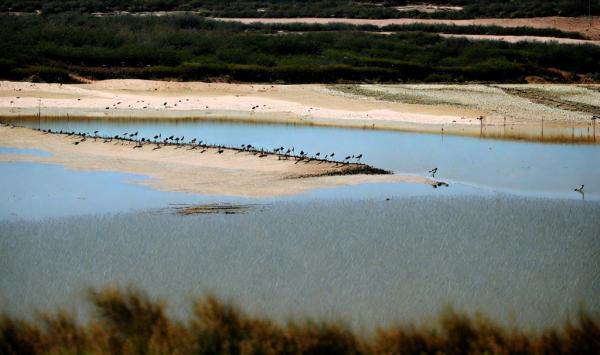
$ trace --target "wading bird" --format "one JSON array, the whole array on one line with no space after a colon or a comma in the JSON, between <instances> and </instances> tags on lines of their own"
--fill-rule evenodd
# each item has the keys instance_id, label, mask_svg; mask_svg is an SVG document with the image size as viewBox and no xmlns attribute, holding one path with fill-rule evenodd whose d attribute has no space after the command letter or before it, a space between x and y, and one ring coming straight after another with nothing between
<instances>
[{"instance_id":1,"label":"wading bird","mask_svg":"<svg viewBox=\"0 0 600 355\"><path fill-rule=\"evenodd\" d=\"M585 198L584 185L582 184L580 188L575 188L574 191L579 193L580 195L581 193L582 199L583 200L585 200Z\"/></svg>"}]
</instances>

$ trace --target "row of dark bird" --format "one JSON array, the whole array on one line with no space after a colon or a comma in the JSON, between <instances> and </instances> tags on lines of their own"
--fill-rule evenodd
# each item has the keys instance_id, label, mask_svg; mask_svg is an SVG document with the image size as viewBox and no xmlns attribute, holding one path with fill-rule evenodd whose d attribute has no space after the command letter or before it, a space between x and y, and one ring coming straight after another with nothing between
<instances>
[{"instance_id":1,"label":"row of dark bird","mask_svg":"<svg viewBox=\"0 0 600 355\"><path fill-rule=\"evenodd\" d=\"M347 156L341 161L334 160L336 156L334 152L323 156L318 152L312 156L302 150L296 155L294 147L286 148L282 146L272 149L271 151L256 147L251 144L243 144L239 147L231 146L208 144L201 140L194 138L186 143L184 135L180 137L173 135L163 138L161 133L155 135L152 139L143 137L138 140L139 132L137 131L132 133L126 132L120 135L108 136L99 135L99 130L94 131L93 134L81 132L67 131L54 131L50 129L42 130L48 134L63 134L72 137L78 137L72 144L77 145L89 139L101 139L106 143L112 142L114 139L117 143L132 142L137 144L132 149L142 148L145 144L151 145L155 145L154 150L160 149L164 146L189 147L189 149L201 149L200 153L204 153L209 149L216 149L216 154L222 154L226 148L239 152L249 152L262 158L272 154L276 154L280 160L295 159L297 163L304 160L307 163L311 161L322 161L335 162L337 167L338 164L351 164L349 163L361 164L362 154L352 155ZM435 167L427 172L434 178L439 168ZM584 185L579 186L581 187L573 189L584 196ZM444 182L436 182L432 187L449 186ZM19 127L9 124L4 124L13 127Z\"/></svg>"},{"instance_id":2,"label":"row of dark bird","mask_svg":"<svg viewBox=\"0 0 600 355\"><path fill-rule=\"evenodd\" d=\"M104 143L115 142L116 144L128 142L136 143L132 149L137 149L141 148L145 145L154 145L153 151L159 149L165 146L175 146L180 148L187 147L191 150L194 149L201 149L201 153L205 152L209 149L217 149L216 154L222 154L225 149L234 150L238 152L249 152L262 158L270 154L277 155L280 160L295 159L297 163L303 161L307 163L311 161L330 162L334 162L337 164L360 164L364 154L348 155L342 160L337 161L335 153L322 154L318 152L313 155L310 155L302 149L298 154L294 147L285 147L281 146L270 150L256 147L251 144L243 144L239 147L222 145L209 144L197 138L185 142L185 136L180 136L171 135L167 137L163 137L161 133L154 135L152 138L140 137L138 131L134 132L127 132L115 135L100 135L98 129L92 133L46 129L42 131L48 134L63 134L78 139L72 143L77 145L89 139L97 140L102 139Z\"/></svg>"}]
</instances>

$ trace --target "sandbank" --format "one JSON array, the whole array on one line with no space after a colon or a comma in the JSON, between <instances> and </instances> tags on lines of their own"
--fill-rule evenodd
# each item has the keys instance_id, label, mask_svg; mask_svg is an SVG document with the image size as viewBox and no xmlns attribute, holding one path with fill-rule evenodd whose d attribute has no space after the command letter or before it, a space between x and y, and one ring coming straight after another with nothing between
<instances>
[{"instance_id":1,"label":"sandbank","mask_svg":"<svg viewBox=\"0 0 600 355\"><path fill-rule=\"evenodd\" d=\"M403 182L434 185L436 181L424 177L383 174L355 174L354 171L360 170L364 165L317 161L298 161L292 158L283 161L276 154L268 154L262 157L251 152L242 152L231 149L224 149L220 155L217 149L211 148L202 153L200 149L192 149L188 146L164 146L155 150L156 144L146 144L136 150L137 143L120 140L114 140L107 142L103 139L90 138L83 141L81 137L69 136L65 134L48 133L26 128L4 126L0 127L0 146L24 149L38 149L51 153L51 157L28 154L0 154L0 162L28 162L58 164L70 169L86 171L112 171L139 175L151 178L133 179L133 183L147 185L160 190L212 195L254 197L266 197L298 194L313 189L365 183Z\"/></svg>"}]
</instances>

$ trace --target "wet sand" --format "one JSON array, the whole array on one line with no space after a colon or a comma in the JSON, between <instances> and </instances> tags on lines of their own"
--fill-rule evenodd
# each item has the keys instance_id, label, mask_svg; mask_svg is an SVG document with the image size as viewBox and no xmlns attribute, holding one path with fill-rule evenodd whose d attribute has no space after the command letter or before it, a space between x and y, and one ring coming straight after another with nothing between
<instances>
[{"instance_id":1,"label":"wet sand","mask_svg":"<svg viewBox=\"0 0 600 355\"><path fill-rule=\"evenodd\" d=\"M102 139L87 139L81 143L82 138L63 134L48 134L31 129L0 126L0 146L25 149L37 149L50 152L53 156L45 156L22 154L0 154L0 162L29 162L59 164L71 169L89 171L114 171L147 176L151 179L136 179L134 183L147 185L160 190L215 195L254 197L280 196L298 194L312 189L373 182L398 182L434 184L434 180L416 176L407 176L380 174L356 174L363 166L356 164L339 165L333 162L313 161L280 160L277 155L271 154L261 157L257 154L226 149L219 155L218 149L209 148L202 154L200 149L192 149L188 146L165 146L155 150L156 144L146 144L137 149L133 148L138 143L120 140L106 142Z\"/></svg>"}]
</instances>

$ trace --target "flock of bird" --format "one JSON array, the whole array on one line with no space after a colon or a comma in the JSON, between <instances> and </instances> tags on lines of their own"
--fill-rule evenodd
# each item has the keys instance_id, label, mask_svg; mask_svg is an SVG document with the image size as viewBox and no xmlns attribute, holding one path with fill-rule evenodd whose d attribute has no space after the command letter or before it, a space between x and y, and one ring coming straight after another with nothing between
<instances>
[{"instance_id":1,"label":"flock of bird","mask_svg":"<svg viewBox=\"0 0 600 355\"><path fill-rule=\"evenodd\" d=\"M161 132L150 138L140 137L139 131L107 136L108 135L100 135L98 129L92 133L46 129L41 131L47 134L63 134L77 139L71 144L78 145L89 139L97 140L102 139L104 143L109 143L115 141L115 144L135 143L132 149L139 149L147 145L153 146L153 150L158 150L165 146L174 146L178 148L188 147L189 150L199 149L200 153L204 153L211 149L215 150L217 155L224 153L225 149L232 150L239 152L249 152L261 158L271 155L277 155L279 160L284 160L293 159L298 163L304 161L306 164L312 161L321 162L332 162L337 165L358 164L362 164L361 160L364 154L348 155L342 160L335 160L336 156L334 152L322 155L320 152L310 155L302 149L298 154L294 147L285 147L281 146L270 150L256 147L251 144L243 144L239 147L222 145L209 144L202 140L194 138L185 142L185 136L178 136L172 135L163 137ZM436 181L432 186L435 188L443 186L449 186L446 182ZM573 190L584 196L584 184L577 188ZM439 169L435 167L427 172L434 178ZM10 124L4 124L7 126L18 127Z\"/></svg>"},{"instance_id":2,"label":"flock of bird","mask_svg":"<svg viewBox=\"0 0 600 355\"><path fill-rule=\"evenodd\" d=\"M131 132L125 132L121 134L113 135L101 135L97 129L94 133L44 129L43 132L47 134L63 134L77 139L71 144L78 145L90 139L96 140L100 139L105 143L113 142L117 144L134 143L132 149L139 149L145 146L152 146L154 151L167 146L174 146L177 148L182 148L186 147L190 150L199 149L200 153L204 153L211 149L215 150L215 154L223 154L226 149L241 152L249 152L261 158L271 155L277 155L279 160L295 159L296 163L303 162L308 163L312 161L321 162L333 162L337 165L360 164L364 154L355 154L346 156L341 160L336 160L336 155L334 152L326 154L319 152L311 155L303 150L297 153L294 147L285 147L281 146L270 150L256 147L251 144L243 144L240 146L233 146L210 144L198 138L188 139L187 142L184 135L180 137L175 135L163 136L161 132L151 137L141 137L139 131Z\"/></svg>"}]
</instances>

